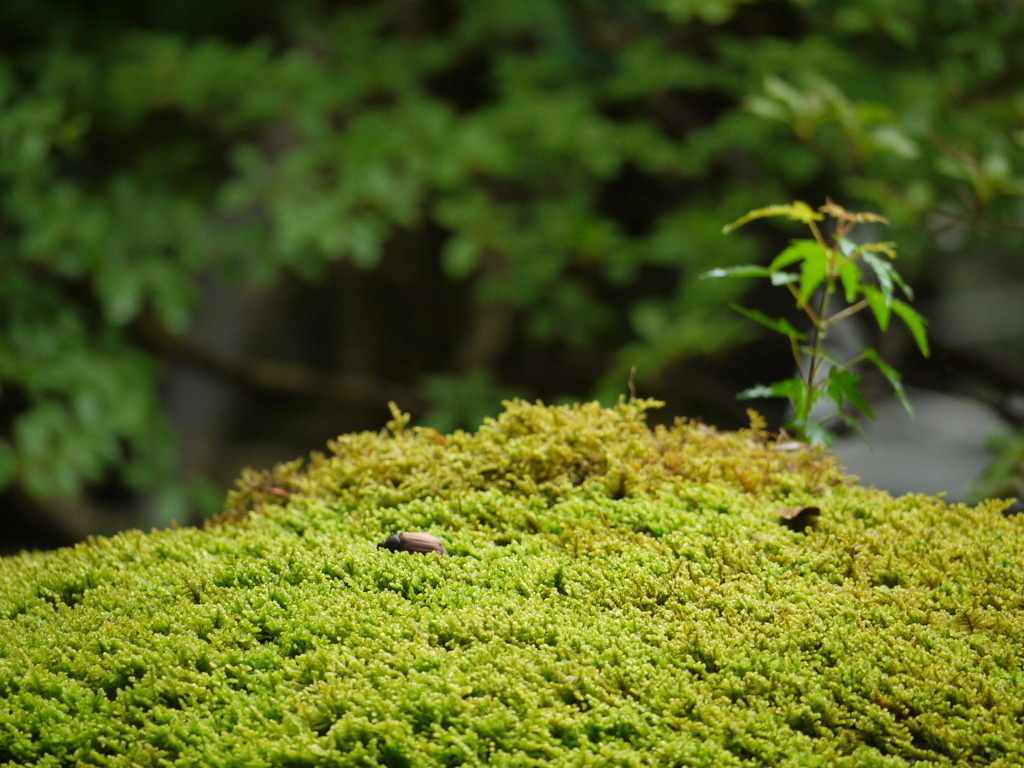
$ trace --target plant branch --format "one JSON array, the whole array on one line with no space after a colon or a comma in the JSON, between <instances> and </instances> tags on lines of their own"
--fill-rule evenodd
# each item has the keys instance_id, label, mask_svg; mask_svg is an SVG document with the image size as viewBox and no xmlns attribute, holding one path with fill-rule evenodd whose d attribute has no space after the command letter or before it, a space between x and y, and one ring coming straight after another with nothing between
<instances>
[{"instance_id":1,"label":"plant branch","mask_svg":"<svg viewBox=\"0 0 1024 768\"><path fill-rule=\"evenodd\" d=\"M869 305L866 299L863 299L858 302L825 319L821 324L827 328L842 320L859 312Z\"/></svg>"},{"instance_id":2,"label":"plant branch","mask_svg":"<svg viewBox=\"0 0 1024 768\"><path fill-rule=\"evenodd\" d=\"M807 221L808 225L816 242L823 250L827 250L828 246L826 244L818 226L815 221Z\"/></svg>"},{"instance_id":3,"label":"plant branch","mask_svg":"<svg viewBox=\"0 0 1024 768\"><path fill-rule=\"evenodd\" d=\"M810 401L810 396L814 388L822 359L821 349L826 333L824 323L820 322L814 323L811 341L811 356L807 378L805 379L808 398L808 408ZM817 314L819 321L826 313L829 291L827 287L821 290Z\"/></svg>"},{"instance_id":4,"label":"plant branch","mask_svg":"<svg viewBox=\"0 0 1024 768\"><path fill-rule=\"evenodd\" d=\"M790 336L791 346L798 372L802 380L806 379L806 374L799 345L798 339L794 336Z\"/></svg>"},{"instance_id":5,"label":"plant branch","mask_svg":"<svg viewBox=\"0 0 1024 768\"><path fill-rule=\"evenodd\" d=\"M850 369L861 362L867 359L867 355L861 353L851 358L841 365L842 369L846 370Z\"/></svg>"},{"instance_id":6,"label":"plant branch","mask_svg":"<svg viewBox=\"0 0 1024 768\"><path fill-rule=\"evenodd\" d=\"M820 326L819 316L810 305L809 302L805 301L801 296L798 289L791 283L787 283L786 286L797 302L799 308L803 310L815 327Z\"/></svg>"}]
</instances>

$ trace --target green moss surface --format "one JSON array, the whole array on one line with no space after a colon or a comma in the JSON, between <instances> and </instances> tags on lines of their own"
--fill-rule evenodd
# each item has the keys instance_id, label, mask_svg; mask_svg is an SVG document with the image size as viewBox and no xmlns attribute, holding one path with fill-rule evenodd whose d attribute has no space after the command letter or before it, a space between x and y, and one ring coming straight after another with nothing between
<instances>
[{"instance_id":1,"label":"green moss surface","mask_svg":"<svg viewBox=\"0 0 1024 768\"><path fill-rule=\"evenodd\" d=\"M779 766L1020 765L1024 751L1024 518L1003 518L998 502L965 508L920 495L897 498L853 483L830 456L774 441L757 428L728 434L689 421L651 430L643 419L652 402L636 401L607 410L594 405L555 408L516 402L474 434L410 428L399 413L383 432L343 436L323 455L242 477L222 519L203 530L130 532L49 553L29 553L0 560L0 765L387 766L517 765ZM395 530L428 531L443 538L450 557L379 551L376 543ZM813 504L822 512L803 533L780 524L780 508Z\"/></svg>"}]
</instances>

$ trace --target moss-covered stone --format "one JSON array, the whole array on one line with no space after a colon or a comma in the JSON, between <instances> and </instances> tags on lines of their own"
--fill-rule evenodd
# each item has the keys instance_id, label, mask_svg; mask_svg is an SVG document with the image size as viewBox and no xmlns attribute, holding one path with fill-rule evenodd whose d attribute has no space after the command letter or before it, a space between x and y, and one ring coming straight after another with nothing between
<instances>
[{"instance_id":1,"label":"moss-covered stone","mask_svg":"<svg viewBox=\"0 0 1024 768\"><path fill-rule=\"evenodd\" d=\"M221 519L204 530L130 532L51 553L29 553L0 560L0 765L391 766L484 765L790 766L1019 765L1024 749L1024 519L1003 517L998 502L964 508L919 495L897 498L853 483L830 456L773 441L758 428L728 434L688 421L650 430L643 419L652 402L638 401L605 410L593 404L558 408L516 402L473 435L411 428L397 411L386 432L343 436L309 460L244 474ZM443 538L450 557L387 552L376 543L398 530L429 532ZM802 533L780 523L779 511L800 505L822 510Z\"/></svg>"}]
</instances>

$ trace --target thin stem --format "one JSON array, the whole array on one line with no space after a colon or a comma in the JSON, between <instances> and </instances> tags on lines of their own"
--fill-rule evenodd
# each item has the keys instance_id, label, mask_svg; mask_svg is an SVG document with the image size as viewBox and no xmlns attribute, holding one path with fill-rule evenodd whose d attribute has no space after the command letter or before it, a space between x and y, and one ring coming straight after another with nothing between
<instances>
[{"instance_id":1,"label":"thin stem","mask_svg":"<svg viewBox=\"0 0 1024 768\"><path fill-rule=\"evenodd\" d=\"M865 354L861 353L851 358L841 365L842 370L848 370L855 366L867 358Z\"/></svg>"},{"instance_id":2,"label":"thin stem","mask_svg":"<svg viewBox=\"0 0 1024 768\"><path fill-rule=\"evenodd\" d=\"M851 219L838 220L836 224L836 230L834 240L838 246L839 243L853 227L856 223L856 221Z\"/></svg>"},{"instance_id":3,"label":"thin stem","mask_svg":"<svg viewBox=\"0 0 1024 768\"><path fill-rule=\"evenodd\" d=\"M862 300L829 317L822 321L822 325L827 328L843 319L857 313L869 305L866 299Z\"/></svg>"},{"instance_id":4,"label":"thin stem","mask_svg":"<svg viewBox=\"0 0 1024 768\"><path fill-rule=\"evenodd\" d=\"M812 220L807 223L812 232L814 239L823 250L827 250L828 246L826 245L823 237L816 223Z\"/></svg>"},{"instance_id":5,"label":"thin stem","mask_svg":"<svg viewBox=\"0 0 1024 768\"><path fill-rule=\"evenodd\" d=\"M837 412L828 415L817 421L816 424L824 426L829 422L835 420L841 419L842 418L839 412Z\"/></svg>"},{"instance_id":6,"label":"thin stem","mask_svg":"<svg viewBox=\"0 0 1024 768\"><path fill-rule=\"evenodd\" d=\"M815 323L812 331L811 348L811 357L809 367L805 381L806 406L808 411L804 418L808 416L817 377L822 360L821 349L826 333L826 327L821 323ZM817 312L819 318L823 317L826 310L831 286L830 285L822 289Z\"/></svg>"},{"instance_id":7,"label":"thin stem","mask_svg":"<svg viewBox=\"0 0 1024 768\"><path fill-rule=\"evenodd\" d=\"M791 347L799 375L802 381L806 379L806 375L798 340L795 336L790 336Z\"/></svg>"},{"instance_id":8,"label":"thin stem","mask_svg":"<svg viewBox=\"0 0 1024 768\"><path fill-rule=\"evenodd\" d=\"M815 327L819 326L819 317L815 312L808 302L805 301L801 296L797 288L796 289L792 283L787 283L786 286L797 302L798 307L805 312Z\"/></svg>"}]
</instances>

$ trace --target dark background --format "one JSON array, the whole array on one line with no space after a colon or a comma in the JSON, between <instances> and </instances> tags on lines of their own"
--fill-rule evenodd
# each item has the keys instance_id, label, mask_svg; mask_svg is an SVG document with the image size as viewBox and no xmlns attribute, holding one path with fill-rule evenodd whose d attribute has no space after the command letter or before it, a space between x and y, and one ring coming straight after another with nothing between
<instances>
[{"instance_id":1,"label":"dark background","mask_svg":"<svg viewBox=\"0 0 1024 768\"><path fill-rule=\"evenodd\" d=\"M752 208L799 199L879 212L890 220L863 235L897 242L900 270L917 291L917 307L929 318L934 355L925 361L901 328L881 338L856 322L854 344L872 344L903 374L922 415L912 424L889 414L885 382L864 383L880 414L875 461L898 476L866 480L899 490L949 491L953 497L1020 494L1021 458L1024 140L1024 7L1021 2L805 2L706 0L475 2L59 2L7 0L0 9L0 547L6 552L71 543L89 534L196 521L215 510L242 466L262 467L308 453L339 433L382 427L393 399L420 424L472 429L507 397L613 401L626 392L633 367L637 393L667 401L656 420L682 415L732 429L748 423L739 390L792 374L787 341L765 335L728 309L732 300L798 321L787 295L737 281L700 281L708 268L768 260L801 231L785 224L756 224L724 236L721 227ZM786 418L780 403L756 402L776 428Z\"/></svg>"}]
</instances>

